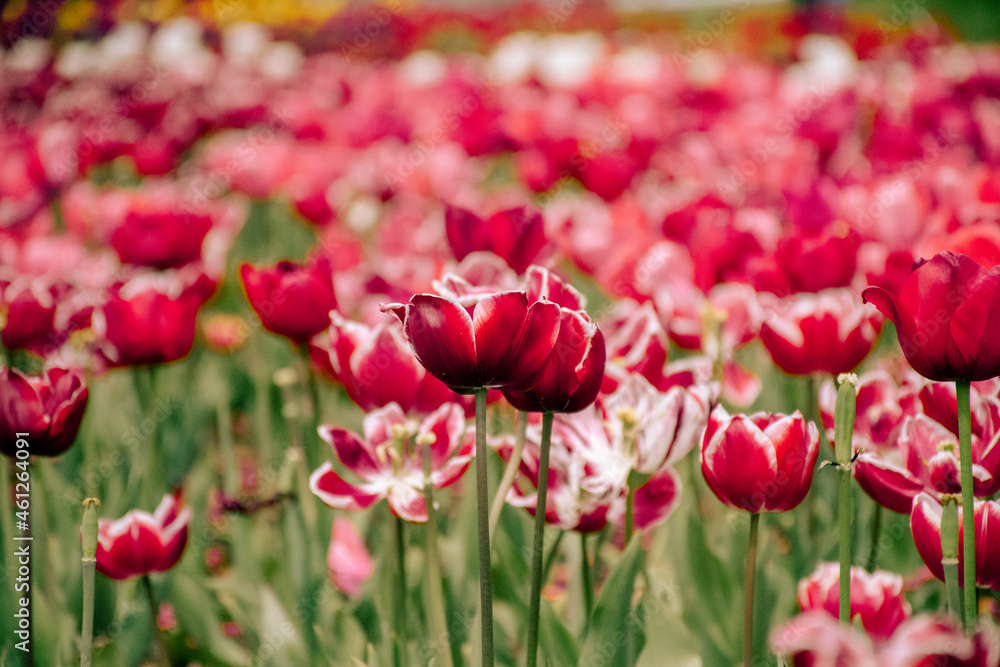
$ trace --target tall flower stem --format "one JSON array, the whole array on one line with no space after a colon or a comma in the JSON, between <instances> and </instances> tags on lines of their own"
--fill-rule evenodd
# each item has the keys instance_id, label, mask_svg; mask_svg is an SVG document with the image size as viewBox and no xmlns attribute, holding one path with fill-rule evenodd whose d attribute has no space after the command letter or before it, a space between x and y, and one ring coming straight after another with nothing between
<instances>
[{"instance_id":1,"label":"tall flower stem","mask_svg":"<svg viewBox=\"0 0 1000 667\"><path fill-rule=\"evenodd\" d=\"M98 538L98 524L97 509L100 505L100 501L95 498L88 498L83 501L84 511L81 534L82 538L82 556L81 560L82 574L82 614L80 650L81 654L81 667L90 667L92 660L95 585L96 553Z\"/></svg>"},{"instance_id":2,"label":"tall flower stem","mask_svg":"<svg viewBox=\"0 0 1000 667\"><path fill-rule=\"evenodd\" d=\"M505 468L504 473L493 499L493 504L490 512L489 527L490 539L494 538L499 519L506 500L507 495L515 480L521 461L526 438L528 422L528 412L518 411L518 424L515 439L514 449Z\"/></svg>"},{"instance_id":3,"label":"tall flower stem","mask_svg":"<svg viewBox=\"0 0 1000 667\"><path fill-rule=\"evenodd\" d=\"M169 667L170 663L168 649L163 635L158 623L158 607L155 601L151 581L148 574L141 576L141 583L144 590L150 613L155 643L154 647L155 655L155 660L157 664Z\"/></svg>"},{"instance_id":4,"label":"tall flower stem","mask_svg":"<svg viewBox=\"0 0 1000 667\"><path fill-rule=\"evenodd\" d=\"M630 484L626 492L626 505L624 521L624 537L626 545L630 543L634 532L634 490Z\"/></svg>"},{"instance_id":5,"label":"tall flower stem","mask_svg":"<svg viewBox=\"0 0 1000 667\"><path fill-rule=\"evenodd\" d=\"M587 544L587 534L580 532L581 544L581 579L583 591L585 618L584 628L585 632L589 625L591 616L593 612L594 600L594 593L593 589L591 568L588 557Z\"/></svg>"},{"instance_id":6,"label":"tall flower stem","mask_svg":"<svg viewBox=\"0 0 1000 667\"><path fill-rule=\"evenodd\" d=\"M745 667L751 667L753 660L753 616L755 577L758 531L760 513L751 513L751 517L746 566L745 583L744 617L743 660Z\"/></svg>"},{"instance_id":7,"label":"tall flower stem","mask_svg":"<svg viewBox=\"0 0 1000 667\"><path fill-rule=\"evenodd\" d=\"M488 476L487 469L486 416L487 389L484 387L476 390L476 448L477 514L479 571L481 615L480 614L482 667L492 667L494 663L493 637L492 579L489 522Z\"/></svg>"},{"instance_id":8,"label":"tall flower stem","mask_svg":"<svg viewBox=\"0 0 1000 667\"><path fill-rule=\"evenodd\" d=\"M977 619L977 598L975 563L974 496L972 468L970 382L966 380L956 380L956 387L960 456L962 504L962 517L964 529L962 533L964 597L965 618L964 623L966 633L970 636L974 633Z\"/></svg>"},{"instance_id":9,"label":"tall flower stem","mask_svg":"<svg viewBox=\"0 0 1000 667\"><path fill-rule=\"evenodd\" d=\"M957 497L949 494L943 497L942 519L940 529L942 553L942 564L949 609L954 614L961 618L963 617L962 594L959 584L958 551L958 516Z\"/></svg>"},{"instance_id":10,"label":"tall flower stem","mask_svg":"<svg viewBox=\"0 0 1000 667\"><path fill-rule=\"evenodd\" d=\"M397 655L397 665L404 667L408 664L407 655L407 619L406 600L408 587L406 578L405 559L406 544L403 521L394 515L393 520L396 566L397 570L395 580L396 588L394 612L395 618L394 631Z\"/></svg>"},{"instance_id":11,"label":"tall flower stem","mask_svg":"<svg viewBox=\"0 0 1000 667\"><path fill-rule=\"evenodd\" d=\"M317 378L312 365L308 343L303 343L300 347L300 351L304 364L304 376L309 396L311 419L303 419L304 430L303 447L310 470L313 470L320 465L319 450L314 446L321 418L321 406Z\"/></svg>"},{"instance_id":12,"label":"tall flower stem","mask_svg":"<svg viewBox=\"0 0 1000 667\"><path fill-rule=\"evenodd\" d=\"M436 514L432 477L432 454L429 444L422 447L422 464L424 476L424 492L427 511L426 536L427 564L427 596L431 625L434 633L432 644L436 654L435 663L447 667L453 666L442 588Z\"/></svg>"},{"instance_id":13,"label":"tall flower stem","mask_svg":"<svg viewBox=\"0 0 1000 667\"><path fill-rule=\"evenodd\" d=\"M837 378L839 385L835 408L835 450L838 467L838 512L840 533L839 554L839 609L838 616L841 623L847 625L851 623L850 574L852 556L851 539L852 508L851 503L851 484L852 478L851 465L853 430L856 413L856 396L857 376L850 374L843 374Z\"/></svg>"},{"instance_id":14,"label":"tall flower stem","mask_svg":"<svg viewBox=\"0 0 1000 667\"><path fill-rule=\"evenodd\" d=\"M542 428L539 463L537 497L534 521L534 534L532 556L531 587L529 602L529 616L527 650L527 667L535 667L537 663L539 618L540 618L540 600L542 581L545 518L546 514L550 447L552 427L554 415L552 412L544 412L542 418Z\"/></svg>"}]
</instances>

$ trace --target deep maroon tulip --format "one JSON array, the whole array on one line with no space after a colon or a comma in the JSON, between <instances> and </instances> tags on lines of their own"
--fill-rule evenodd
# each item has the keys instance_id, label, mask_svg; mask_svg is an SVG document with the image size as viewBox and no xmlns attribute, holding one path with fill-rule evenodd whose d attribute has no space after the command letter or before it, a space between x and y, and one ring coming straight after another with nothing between
<instances>
[{"instance_id":1,"label":"deep maroon tulip","mask_svg":"<svg viewBox=\"0 0 1000 667\"><path fill-rule=\"evenodd\" d=\"M337 307L332 280L332 267L327 255L317 255L304 265L299 265L289 261L283 261L268 269L259 269L247 263L240 266L240 275L248 300L267 330L287 337L301 344L330 325L329 313Z\"/></svg>"},{"instance_id":2,"label":"deep maroon tulip","mask_svg":"<svg viewBox=\"0 0 1000 667\"><path fill-rule=\"evenodd\" d=\"M0 367L0 452L7 456L15 456L16 450L17 433L27 433L27 440L30 455L57 456L67 450L74 442L83 416L89 395L82 376L76 372L54 367L38 377L26 377L16 370Z\"/></svg>"},{"instance_id":3,"label":"deep maroon tulip","mask_svg":"<svg viewBox=\"0 0 1000 667\"><path fill-rule=\"evenodd\" d=\"M976 501L974 505L975 543L975 561L976 583L980 586L1000 591L1000 501ZM911 531L918 551L926 565L937 578L944 581L940 525L944 508L930 494L922 493L914 497L910 519ZM957 548L959 563L958 569L960 586L964 586L964 572L962 542L963 525L961 511L952 509L958 513L959 533Z\"/></svg>"},{"instance_id":4,"label":"deep maroon tulip","mask_svg":"<svg viewBox=\"0 0 1000 667\"><path fill-rule=\"evenodd\" d=\"M404 332L416 356L426 370L458 393L472 393L481 387L504 388L520 385L528 380L539 371L551 352L558 336L560 320L560 306L543 300L529 305L526 293L519 291L507 291L486 295L468 309L454 300L430 294L415 294L407 304L382 305L382 311L393 313L403 324Z\"/></svg>"},{"instance_id":5,"label":"deep maroon tulip","mask_svg":"<svg viewBox=\"0 0 1000 667\"><path fill-rule=\"evenodd\" d=\"M405 339L400 324L393 320L380 323L373 328L361 323L346 320L335 312L331 314L329 361L338 379L342 382L349 397L366 412L394 403L398 404L405 413L429 414L446 402L460 398L438 379L428 373L416 358Z\"/></svg>"},{"instance_id":6,"label":"deep maroon tulip","mask_svg":"<svg viewBox=\"0 0 1000 667\"><path fill-rule=\"evenodd\" d=\"M188 355L193 345L197 313L204 300L204 295L195 288L187 288L174 284L160 284L155 277L137 278L114 290L102 308L94 313L93 325L96 334L107 341L113 349L106 352L117 366L162 363L176 360Z\"/></svg>"},{"instance_id":7,"label":"deep maroon tulip","mask_svg":"<svg viewBox=\"0 0 1000 667\"><path fill-rule=\"evenodd\" d=\"M786 298L768 308L760 332L760 338L777 366L789 374L802 375L820 371L835 374L851 371L869 354L877 338L882 324L877 314L857 302L853 293L846 289L829 289L816 294L800 293Z\"/></svg>"},{"instance_id":8,"label":"deep maroon tulip","mask_svg":"<svg viewBox=\"0 0 1000 667\"><path fill-rule=\"evenodd\" d=\"M872 638L881 639L889 637L912 613L903 593L903 578L897 574L881 570L870 573L860 567L852 567L850 571L851 604L850 619L860 618L862 627ZM797 600L804 613L814 609L823 609L833 618L838 618L839 604L839 565L835 563L821 563L811 575L799 582Z\"/></svg>"},{"instance_id":9,"label":"deep maroon tulip","mask_svg":"<svg viewBox=\"0 0 1000 667\"><path fill-rule=\"evenodd\" d=\"M701 450L702 469L706 482L718 498L728 506L754 513L787 511L797 506L807 494L811 484L814 465L818 455L819 436L816 424L806 421L798 411L791 415L761 413L729 416L720 406L710 415Z\"/></svg>"},{"instance_id":10,"label":"deep maroon tulip","mask_svg":"<svg viewBox=\"0 0 1000 667\"><path fill-rule=\"evenodd\" d=\"M529 381L535 385L522 392L516 387L503 390L504 396L516 409L529 412L577 412L591 404L597 397L603 381L606 356L604 337L599 328L584 311L560 308L560 324L556 342L538 377L534 377Z\"/></svg>"},{"instance_id":11,"label":"deep maroon tulip","mask_svg":"<svg viewBox=\"0 0 1000 667\"><path fill-rule=\"evenodd\" d=\"M187 543L191 511L189 507L180 510L178 498L168 494L163 499L153 514L138 510L132 510L116 521L100 520L99 527L96 569L112 579L120 580L170 569L180 560Z\"/></svg>"},{"instance_id":12,"label":"deep maroon tulip","mask_svg":"<svg viewBox=\"0 0 1000 667\"><path fill-rule=\"evenodd\" d=\"M868 287L863 294L864 300L873 304L895 324L900 345L907 360L918 373L932 380L941 381L963 380L980 381L1000 375L1000 265L986 271L968 256L942 252L931 259L916 261L898 297L882 287Z\"/></svg>"},{"instance_id":13,"label":"deep maroon tulip","mask_svg":"<svg viewBox=\"0 0 1000 667\"><path fill-rule=\"evenodd\" d=\"M8 284L0 282L0 325L2 332L0 339L6 348L13 349L27 347L33 342L42 340L52 332L56 304L50 289L39 281L34 283L21 280Z\"/></svg>"},{"instance_id":14,"label":"deep maroon tulip","mask_svg":"<svg viewBox=\"0 0 1000 667\"><path fill-rule=\"evenodd\" d=\"M531 211L524 207L502 210L484 219L465 209L449 206L445 214L446 231L448 242L456 258L460 261L473 251L490 251L504 259L518 273L522 273L536 260L547 244L542 216L538 211Z\"/></svg>"},{"instance_id":15,"label":"deep maroon tulip","mask_svg":"<svg viewBox=\"0 0 1000 667\"><path fill-rule=\"evenodd\" d=\"M177 268L201 258L204 239L212 228L213 220L209 214L184 211L167 202L145 201L136 197L133 209L128 211L120 225L111 232L110 244L124 263L148 266L158 269Z\"/></svg>"}]
</instances>

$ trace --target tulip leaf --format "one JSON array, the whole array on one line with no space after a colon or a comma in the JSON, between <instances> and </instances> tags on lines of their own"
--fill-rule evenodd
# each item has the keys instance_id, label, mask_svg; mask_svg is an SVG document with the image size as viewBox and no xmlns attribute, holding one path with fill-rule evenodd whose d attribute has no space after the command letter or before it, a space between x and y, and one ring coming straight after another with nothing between
<instances>
[{"instance_id":1,"label":"tulip leaf","mask_svg":"<svg viewBox=\"0 0 1000 667\"><path fill-rule=\"evenodd\" d=\"M572 635L566 627L560 620L551 606L547 601L542 600L540 609L541 613L540 622L540 641L543 653L546 659L543 664L551 665L555 667L572 667L578 664L579 654L579 649Z\"/></svg>"},{"instance_id":2,"label":"tulip leaf","mask_svg":"<svg viewBox=\"0 0 1000 667\"><path fill-rule=\"evenodd\" d=\"M260 591L260 623L258 631L259 640L262 648L268 646L272 654L270 660L277 667L300 665L305 663L305 648L301 636L273 590L267 586L261 586Z\"/></svg>"},{"instance_id":3,"label":"tulip leaf","mask_svg":"<svg viewBox=\"0 0 1000 667\"><path fill-rule=\"evenodd\" d=\"M675 667L702 667L703 663L690 632L677 611L665 602L648 595L643 603L646 645L637 662L637 667L657 667L664 664L664 656L670 656L670 664Z\"/></svg>"},{"instance_id":4,"label":"tulip leaf","mask_svg":"<svg viewBox=\"0 0 1000 667\"><path fill-rule=\"evenodd\" d=\"M622 664L616 659L625 654L630 630L631 608L635 580L642 567L644 553L641 542L641 532L637 531L620 560L610 572L595 606L588 635L581 651L580 664L596 664L603 659L603 664Z\"/></svg>"}]
</instances>

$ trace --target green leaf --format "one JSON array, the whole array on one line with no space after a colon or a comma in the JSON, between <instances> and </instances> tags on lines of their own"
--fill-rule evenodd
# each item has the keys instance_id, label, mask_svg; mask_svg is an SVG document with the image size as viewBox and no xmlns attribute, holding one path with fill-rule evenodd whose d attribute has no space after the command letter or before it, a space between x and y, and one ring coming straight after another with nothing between
<instances>
[{"instance_id":1,"label":"green leaf","mask_svg":"<svg viewBox=\"0 0 1000 667\"><path fill-rule=\"evenodd\" d=\"M258 634L262 648L267 644L274 654L270 658L275 667L280 667L306 664L306 651L303 641L292 620L271 588L263 585L260 589L260 605L261 613Z\"/></svg>"},{"instance_id":2,"label":"green leaf","mask_svg":"<svg viewBox=\"0 0 1000 667\"><path fill-rule=\"evenodd\" d=\"M201 586L191 578L178 572L173 575L170 600L173 605L178 622L185 632L223 663L230 665L248 665L251 658L248 652L241 645L222 634L217 607L211 595Z\"/></svg>"},{"instance_id":3,"label":"green leaf","mask_svg":"<svg viewBox=\"0 0 1000 667\"><path fill-rule=\"evenodd\" d=\"M573 667L578 664L579 656L579 649L572 635L566 627L560 620L548 602L542 599L540 609L541 613L540 622L540 641L543 653L546 659L545 664L555 667Z\"/></svg>"},{"instance_id":4,"label":"green leaf","mask_svg":"<svg viewBox=\"0 0 1000 667\"><path fill-rule=\"evenodd\" d=\"M703 663L690 632L677 611L663 601L649 596L643 603L645 610L645 625L646 645L637 662L637 667L658 667L664 664L664 656L670 656L670 664L674 667L702 667Z\"/></svg>"},{"instance_id":5,"label":"green leaf","mask_svg":"<svg viewBox=\"0 0 1000 667\"><path fill-rule=\"evenodd\" d=\"M596 664L599 660L623 655L628 641L629 622L635 579L642 566L644 555L641 543L641 533L637 532L633 537L623 556L608 576L594 610L588 635L580 656L580 664Z\"/></svg>"}]
</instances>

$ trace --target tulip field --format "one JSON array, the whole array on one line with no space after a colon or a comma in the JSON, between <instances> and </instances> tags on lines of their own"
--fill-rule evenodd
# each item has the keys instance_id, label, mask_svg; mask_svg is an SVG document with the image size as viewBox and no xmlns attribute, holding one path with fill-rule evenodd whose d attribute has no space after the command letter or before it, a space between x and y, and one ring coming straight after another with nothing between
<instances>
[{"instance_id":1,"label":"tulip field","mask_svg":"<svg viewBox=\"0 0 1000 667\"><path fill-rule=\"evenodd\" d=\"M735 2L684 13L645 12L583 0L465 8L409 3L24 1L0 6L0 666L689 667L1000 667L1000 46L963 37L970 20L953 22L919 2L898 2L879 15L829 2L791 6Z\"/></svg>"}]
</instances>

